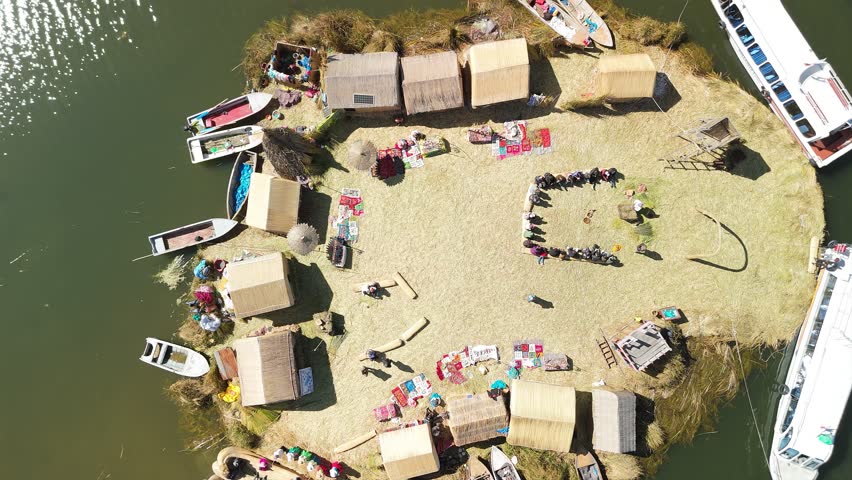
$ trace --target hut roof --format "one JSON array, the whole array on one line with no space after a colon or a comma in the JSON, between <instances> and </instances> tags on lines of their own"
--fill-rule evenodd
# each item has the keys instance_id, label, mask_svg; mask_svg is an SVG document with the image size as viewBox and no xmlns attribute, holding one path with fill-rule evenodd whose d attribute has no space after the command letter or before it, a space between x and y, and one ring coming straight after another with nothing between
<instances>
[{"instance_id":1,"label":"hut roof","mask_svg":"<svg viewBox=\"0 0 852 480\"><path fill-rule=\"evenodd\" d=\"M612 391L604 389L593 389L592 394L592 407L594 431L593 436L593 445L596 450L600 450L617 453L632 452L636 450L636 398L634 393L626 391Z\"/></svg>"},{"instance_id":2,"label":"hut roof","mask_svg":"<svg viewBox=\"0 0 852 480\"><path fill-rule=\"evenodd\" d=\"M650 365L657 360L668 353L671 349L658 326L650 322L644 322L637 328L624 337L615 342L616 347L622 356L629 365L636 370L643 371Z\"/></svg>"},{"instance_id":3,"label":"hut roof","mask_svg":"<svg viewBox=\"0 0 852 480\"><path fill-rule=\"evenodd\" d=\"M332 109L349 108L353 109L392 108L400 106L400 96L398 56L394 51L362 54L337 54L328 56L324 82L328 105Z\"/></svg>"},{"instance_id":4,"label":"hut roof","mask_svg":"<svg viewBox=\"0 0 852 480\"><path fill-rule=\"evenodd\" d=\"M449 51L425 55L401 58L402 86L406 110L409 115L423 112L438 111L462 107L464 103L461 75L456 52Z\"/></svg>"},{"instance_id":5,"label":"hut roof","mask_svg":"<svg viewBox=\"0 0 852 480\"><path fill-rule=\"evenodd\" d=\"M447 410L449 414L449 426L456 445L465 445L487 440L500 436L499 430L505 429L508 425L508 415L506 405L502 396L492 400L485 392L479 394L453 398L447 400Z\"/></svg>"},{"instance_id":6,"label":"hut roof","mask_svg":"<svg viewBox=\"0 0 852 480\"><path fill-rule=\"evenodd\" d=\"M471 47L466 54L467 64L470 75L470 84L471 106L475 107L513 100L526 99L529 95L529 80L530 72L527 45L525 38L514 39L476 44Z\"/></svg>"},{"instance_id":7,"label":"hut roof","mask_svg":"<svg viewBox=\"0 0 852 480\"><path fill-rule=\"evenodd\" d=\"M237 317L244 318L292 306L294 302L294 295L288 279L288 265L281 252L276 253L238 262L233 262L228 265L228 282L227 287L234 306L234 310Z\"/></svg>"},{"instance_id":8,"label":"hut roof","mask_svg":"<svg viewBox=\"0 0 852 480\"><path fill-rule=\"evenodd\" d=\"M631 54L629 55L610 55L602 57L598 63L598 92L611 100L629 100L653 97L657 70L651 58L646 54Z\"/></svg>"},{"instance_id":9,"label":"hut roof","mask_svg":"<svg viewBox=\"0 0 852 480\"><path fill-rule=\"evenodd\" d=\"M507 441L509 444L543 450L550 450L560 452L568 452L571 446L575 422L576 408L575 390L571 387L518 380L512 380L510 403L511 417Z\"/></svg>"},{"instance_id":10,"label":"hut roof","mask_svg":"<svg viewBox=\"0 0 852 480\"><path fill-rule=\"evenodd\" d=\"M301 396L299 378L295 357L296 334L290 331L285 331L256 337L250 337L236 340L233 344L237 359L241 391L242 406L256 406L297 399Z\"/></svg>"},{"instance_id":11,"label":"hut roof","mask_svg":"<svg viewBox=\"0 0 852 480\"><path fill-rule=\"evenodd\" d=\"M298 214L301 189L299 183L290 180L259 173L252 173L249 189L247 212L245 221L247 225L274 233L285 234L298 222Z\"/></svg>"},{"instance_id":12,"label":"hut roof","mask_svg":"<svg viewBox=\"0 0 852 480\"><path fill-rule=\"evenodd\" d=\"M437 472L440 467L438 456L433 441L429 425L422 424L417 426L386 432L379 435L379 443L386 474L390 480L399 480L412 478Z\"/></svg>"}]
</instances>

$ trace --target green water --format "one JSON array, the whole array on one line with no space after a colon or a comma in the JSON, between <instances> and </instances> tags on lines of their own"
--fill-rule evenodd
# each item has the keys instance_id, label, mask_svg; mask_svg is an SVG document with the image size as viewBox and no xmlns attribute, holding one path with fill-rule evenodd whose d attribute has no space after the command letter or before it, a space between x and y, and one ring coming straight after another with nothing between
<instances>
[{"instance_id":1,"label":"green water","mask_svg":"<svg viewBox=\"0 0 852 480\"><path fill-rule=\"evenodd\" d=\"M3 345L0 349L0 372L7 388L1 403L0 456L8 471L22 478L121 479L206 479L211 455L180 453L185 439L174 406L163 396L163 389L174 377L137 361L145 336L169 337L182 311L175 303L178 294L150 281L167 260L129 261L148 252L147 234L223 213L223 191L229 165L190 166L181 129L183 116L240 92L244 82L236 66L243 40L268 18L289 13L296 2L200 0L63 1L0 0L0 244L0 302L3 306ZM722 412L718 433L699 436L694 447L677 447L658 478L767 478L746 400L742 395ZM792 12L819 55L830 58L841 77L852 83L852 62L843 63L850 34L843 21L852 18L852 4L823 0L791 4ZM742 77L741 68L731 55L708 2L692 0L684 16L693 36L713 50L720 68ZM829 225L834 238L852 239L852 226L842 226L843 208L852 198L852 168L842 165L821 175L827 194ZM312 1L309 8L358 7L375 16L422 3L412 1ZM752 396L764 438L772 379L772 368L751 379ZM823 478L849 478L850 429L843 429L834 460ZM680 1L626 2L648 13L671 19L680 13ZM458 5L462 1L429 1L430 6Z\"/></svg>"}]
</instances>

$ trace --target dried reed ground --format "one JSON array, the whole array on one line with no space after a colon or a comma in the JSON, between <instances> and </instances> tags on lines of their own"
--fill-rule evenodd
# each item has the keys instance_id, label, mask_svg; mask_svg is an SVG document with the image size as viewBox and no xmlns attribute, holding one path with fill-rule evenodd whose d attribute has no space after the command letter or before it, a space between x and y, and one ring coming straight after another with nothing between
<instances>
[{"instance_id":1,"label":"dried reed ground","mask_svg":"<svg viewBox=\"0 0 852 480\"><path fill-rule=\"evenodd\" d=\"M318 383L333 381L333 387L315 392L298 411L287 409L264 437L263 451L294 442L331 459L331 448L376 427L370 409L389 400L391 387L423 371L441 395L483 390L492 380L506 377L501 366L491 364L489 373L458 387L436 379L433 367L441 354L470 344L498 344L504 360L510 356L512 340L524 338L544 339L545 352L564 352L573 359L576 370L568 373L523 372L523 379L569 384L586 391L596 379L658 399L671 394L668 381L622 369L607 370L594 338L613 333L637 316L648 318L654 308L677 304L690 319L683 327L686 335L730 337L733 323L741 344L777 343L790 337L803 316L814 281L805 271L808 239L824 228L821 194L814 172L782 126L760 102L730 83L691 76L672 58L667 72L682 99L665 114L654 109L568 113L527 108L520 102L477 111L461 110L410 118L404 127L391 126L390 118L343 120L333 131L336 165L323 175L321 193L332 196L331 214L336 210L337 191L347 187L362 189L366 214L358 221L361 232L351 270L334 270L320 252L297 259L302 265L317 264L333 294L330 309L344 316L348 333L331 348L331 378L317 378ZM521 253L520 216L526 188L535 174L614 166L627 177L614 189L603 185L550 192L552 207L535 210L544 217L547 245L622 245L622 268L549 260L540 268L531 256ZM769 170L753 180L744 176L759 169L751 158L734 173L669 171L656 159L687 144L672 135L704 118L728 115ZM346 171L346 144L362 138L387 147L414 129L448 138L453 153L426 160L426 168L410 170L397 185L389 186L360 171ZM531 128L550 127L555 147L553 153L495 160L488 147L465 142L466 128L486 121L498 122L527 117ZM562 98L590 91L595 59L580 54L531 65L533 90ZM639 239L632 229L616 218L615 205L624 199L624 189L645 183L658 218L649 221L654 231L649 247L663 258L660 262L630 253ZM389 380L361 376L358 354L393 339L423 315L431 323L406 345L388 356L410 367L414 374L391 367ZM394 271L401 272L420 296L413 301L396 287L382 300L367 299L351 291L352 283L388 277ZM737 271L727 271L686 260L686 255L712 251L716 241L716 225L696 212L695 206L711 212L741 238L748 254L732 235L724 233L721 252L708 260ZM378 445L373 441L336 458L355 466L366 478L383 477L375 468ZM285 112L285 123L298 126L302 109L314 107L306 103ZM255 319L235 327L234 339L270 320ZM553 303L554 308L542 309L524 301L529 292ZM304 321L299 305L275 318ZM297 290L297 303L312 305L312 291ZM662 65L664 51L650 49L656 65ZM596 210L590 225L580 222L588 210ZM252 245L243 234L229 244ZM310 337L313 325L308 320L303 327ZM406 408L406 418L423 414Z\"/></svg>"}]
</instances>

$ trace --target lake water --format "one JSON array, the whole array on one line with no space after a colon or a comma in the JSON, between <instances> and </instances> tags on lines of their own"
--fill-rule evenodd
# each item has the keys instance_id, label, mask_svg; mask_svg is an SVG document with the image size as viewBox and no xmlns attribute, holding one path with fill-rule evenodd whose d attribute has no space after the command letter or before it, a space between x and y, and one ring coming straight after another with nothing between
<instances>
[{"instance_id":1,"label":"lake water","mask_svg":"<svg viewBox=\"0 0 852 480\"><path fill-rule=\"evenodd\" d=\"M185 150L181 119L188 113L239 93L245 82L236 66L244 40L267 19L289 13L297 3L278 0L231 2L223 0L0 0L0 228L0 301L4 307L4 340L0 355L0 371L8 389L1 402L0 456L9 471L25 478L120 479L200 479L209 476L210 455L181 453L184 439L175 406L162 393L172 377L137 361L145 336L170 337L182 312L175 303L179 294L152 282L151 277L167 260L129 261L148 252L147 234L221 214L223 188L229 165L191 166ZM746 397L740 396L722 411L718 432L699 436L694 447L677 447L657 478L767 478ZM788 5L818 55L830 58L841 77L852 83L852 65L843 47L852 39L845 21L852 18L852 4L839 0L817 0ZM709 1L692 0L683 14L691 35L715 54L720 68L748 83L717 26ZM835 238L852 240L852 225L842 223L852 195L852 167L840 164L820 174L826 192L829 229ZM775 366L750 379L752 399L765 442L770 430L766 423ZM320 1L304 4L315 10L347 6L380 16L396 9L424 5L413 1ZM834 460L823 478L850 478L850 429L842 430ZM625 2L640 11L667 19L677 18L684 3L671 0ZM459 1L429 1L430 6L459 5Z\"/></svg>"}]
</instances>

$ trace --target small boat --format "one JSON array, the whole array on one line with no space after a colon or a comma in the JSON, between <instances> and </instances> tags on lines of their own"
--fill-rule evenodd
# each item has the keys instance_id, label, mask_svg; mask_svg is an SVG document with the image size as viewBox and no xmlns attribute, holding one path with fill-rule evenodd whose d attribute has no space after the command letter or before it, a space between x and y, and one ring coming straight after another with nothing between
<instances>
[{"instance_id":1,"label":"small boat","mask_svg":"<svg viewBox=\"0 0 852 480\"><path fill-rule=\"evenodd\" d=\"M152 250L153 255L156 256L172 252L211 241L223 236L237 226L238 222L228 219L214 218L185 226L154 235L148 237Z\"/></svg>"},{"instance_id":2,"label":"small boat","mask_svg":"<svg viewBox=\"0 0 852 480\"><path fill-rule=\"evenodd\" d=\"M210 369L208 361L202 354L191 349L158 339L150 337L146 339L146 344L140 360L144 362L165 370L184 376L191 377L200 377L206 374Z\"/></svg>"},{"instance_id":3,"label":"small boat","mask_svg":"<svg viewBox=\"0 0 852 480\"><path fill-rule=\"evenodd\" d=\"M575 466L581 480L603 480L603 476L599 465L595 457L589 452L582 454L578 454L575 459Z\"/></svg>"},{"instance_id":4,"label":"small boat","mask_svg":"<svg viewBox=\"0 0 852 480\"><path fill-rule=\"evenodd\" d=\"M244 151L239 153L232 169L227 189L226 202L226 210L227 218L234 220L244 215L247 205L248 188L250 184L251 173L259 173L261 170L261 162L256 153L249 151Z\"/></svg>"},{"instance_id":5,"label":"small boat","mask_svg":"<svg viewBox=\"0 0 852 480\"><path fill-rule=\"evenodd\" d=\"M600 16L586 0L555 0L554 3L566 13L570 17L576 20L587 28L589 37L597 44L603 47L610 48L614 48L614 40L612 32Z\"/></svg>"},{"instance_id":6,"label":"small boat","mask_svg":"<svg viewBox=\"0 0 852 480\"><path fill-rule=\"evenodd\" d=\"M569 15L557 5L559 1L541 0L536 0L536 7L530 6L528 0L518 0L528 11L562 37L571 45L584 48L588 46L589 30L581 21ZM548 13L541 13L544 11Z\"/></svg>"},{"instance_id":7,"label":"small boat","mask_svg":"<svg viewBox=\"0 0 852 480\"><path fill-rule=\"evenodd\" d=\"M843 418L852 389L852 317L852 245L831 243L823 251L817 263L822 269L818 278L816 290L809 309L794 344L794 352L787 370L777 409L769 458L769 468L772 480L815 480L818 476L819 470L832 456L838 429L846 425L847 419Z\"/></svg>"},{"instance_id":8,"label":"small boat","mask_svg":"<svg viewBox=\"0 0 852 480\"><path fill-rule=\"evenodd\" d=\"M255 147L261 144L263 137L263 128L256 126L245 126L191 137L187 139L187 144L191 157L191 162L195 164L235 154Z\"/></svg>"},{"instance_id":9,"label":"small boat","mask_svg":"<svg viewBox=\"0 0 852 480\"><path fill-rule=\"evenodd\" d=\"M479 457L474 456L470 457L466 465L466 480L494 480L494 477Z\"/></svg>"},{"instance_id":10,"label":"small boat","mask_svg":"<svg viewBox=\"0 0 852 480\"><path fill-rule=\"evenodd\" d=\"M230 100L226 100L209 109L190 116L186 119L187 125L186 130L195 135L209 133L247 118L261 111L269 104L273 97L270 93L253 92Z\"/></svg>"},{"instance_id":11,"label":"small boat","mask_svg":"<svg viewBox=\"0 0 852 480\"><path fill-rule=\"evenodd\" d=\"M492 446L490 453L490 463L493 476L495 480L521 480L519 475L512 461L505 454L502 450L495 446Z\"/></svg>"}]
</instances>

